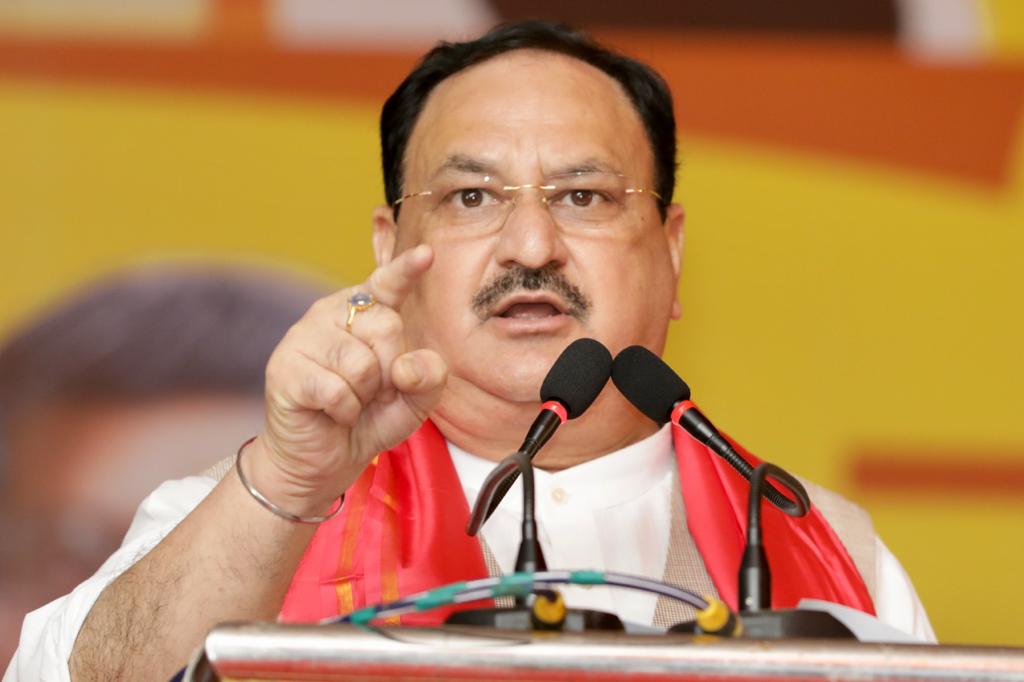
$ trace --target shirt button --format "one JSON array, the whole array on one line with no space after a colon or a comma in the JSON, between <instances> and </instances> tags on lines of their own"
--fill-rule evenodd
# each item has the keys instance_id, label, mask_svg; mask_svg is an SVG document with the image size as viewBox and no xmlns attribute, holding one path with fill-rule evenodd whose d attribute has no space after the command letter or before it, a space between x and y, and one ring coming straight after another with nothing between
<instances>
[{"instance_id":1,"label":"shirt button","mask_svg":"<svg viewBox=\"0 0 1024 682\"><path fill-rule=\"evenodd\" d=\"M566 500L568 496L564 489L560 488L556 488L551 492L551 496L554 501L559 504L563 504Z\"/></svg>"}]
</instances>

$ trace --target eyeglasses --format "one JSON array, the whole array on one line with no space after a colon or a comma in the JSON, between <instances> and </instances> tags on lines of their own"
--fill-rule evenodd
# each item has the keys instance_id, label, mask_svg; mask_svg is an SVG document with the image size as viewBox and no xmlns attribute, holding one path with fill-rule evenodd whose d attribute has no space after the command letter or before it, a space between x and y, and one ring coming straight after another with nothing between
<instances>
[{"instance_id":1,"label":"eyeglasses","mask_svg":"<svg viewBox=\"0 0 1024 682\"><path fill-rule=\"evenodd\" d=\"M505 223L523 191L536 190L555 222L564 229L593 230L614 228L621 225L630 198L636 195L649 195L663 203L663 198L654 191L636 186L622 175L609 172L575 172L551 177L537 184L508 185L492 174L468 179L463 175L456 179L443 180L426 190L404 195L392 204L397 206L412 199L422 201L425 210L437 223L467 236L486 234L499 230Z\"/></svg>"}]
</instances>

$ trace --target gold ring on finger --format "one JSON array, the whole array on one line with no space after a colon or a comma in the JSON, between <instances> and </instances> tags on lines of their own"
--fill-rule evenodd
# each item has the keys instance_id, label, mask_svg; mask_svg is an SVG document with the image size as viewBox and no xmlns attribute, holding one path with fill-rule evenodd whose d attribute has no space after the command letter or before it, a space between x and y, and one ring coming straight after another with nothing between
<instances>
[{"instance_id":1,"label":"gold ring on finger","mask_svg":"<svg viewBox=\"0 0 1024 682\"><path fill-rule=\"evenodd\" d=\"M363 292L359 292L348 298L348 309L346 323L346 331L351 332L353 322L357 313L368 310L377 303L371 294Z\"/></svg>"}]
</instances>

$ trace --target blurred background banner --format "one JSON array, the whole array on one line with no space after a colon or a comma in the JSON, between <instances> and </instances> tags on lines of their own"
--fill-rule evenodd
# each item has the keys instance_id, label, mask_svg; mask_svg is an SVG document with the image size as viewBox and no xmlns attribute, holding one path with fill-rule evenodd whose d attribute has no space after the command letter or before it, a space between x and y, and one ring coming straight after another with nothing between
<instances>
[{"instance_id":1,"label":"blurred background banner","mask_svg":"<svg viewBox=\"0 0 1024 682\"><path fill-rule=\"evenodd\" d=\"M671 332L666 358L686 377L705 411L755 453L849 496L872 511L878 530L912 576L942 641L1024 645L1024 593L1017 579L1024 552L1024 334L1024 3L1012 0L583 1L411 0L0 0L0 348L8 348L0 388L15 396L0 406L0 477L7 528L2 592L19 595L21 613L67 590L126 528L137 499L167 475L183 475L227 455L258 424L260 368L275 339L317 294L364 278L372 268L369 211L383 200L376 125L381 104L422 52L438 39L472 37L497 22L531 17L564 19L660 69L675 93L681 145L678 194L689 215L681 291L685 314ZM177 426L126 442L112 423L132 419L108 406L169 408ZM200 376L211 337L250 360L222 382L169 381L168 376ZM29 559L47 546L52 564L76 566L58 544L92 535L98 538L77 571L33 572ZM76 495L100 479L108 491L131 488L119 517L98 513L112 494ZM203 433L198 418L223 419L222 436L188 440L188 457L166 443ZM156 329L177 305L184 315L159 334L84 334L84 330ZM119 282L133 292L110 312L93 296ZM220 306L179 307L197 280ZM83 348L93 351L66 372L53 359ZM55 514L34 534L18 520ZM113 376L153 377L144 381L98 380L108 366ZM240 322L266 316L278 326L251 328ZM45 373L50 390L25 389ZM107 393L86 396L81 377ZM271 315L258 305L269 298L280 302ZM14 624L0 633L11 648ZM86 362L96 373L74 374Z\"/></svg>"}]
</instances>

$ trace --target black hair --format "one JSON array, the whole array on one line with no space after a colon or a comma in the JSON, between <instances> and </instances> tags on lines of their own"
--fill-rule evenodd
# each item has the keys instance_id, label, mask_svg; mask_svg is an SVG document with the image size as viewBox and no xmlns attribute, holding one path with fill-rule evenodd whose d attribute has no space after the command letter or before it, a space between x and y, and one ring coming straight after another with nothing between
<instances>
[{"instance_id":1,"label":"black hair","mask_svg":"<svg viewBox=\"0 0 1024 682\"><path fill-rule=\"evenodd\" d=\"M658 205L664 220L666 204L671 201L675 185L676 153L675 119L670 91L662 77L649 66L603 47L586 34L560 23L532 20L500 25L476 40L461 42L441 42L428 53L388 99L383 107L380 122L383 170L386 200L397 216L398 206L394 204L403 194L403 167L405 151L414 126L431 91L442 81L464 69L510 51L521 49L534 49L558 53L578 59L602 71L618 82L625 91L643 122L653 152L655 191L663 198Z\"/></svg>"}]
</instances>

